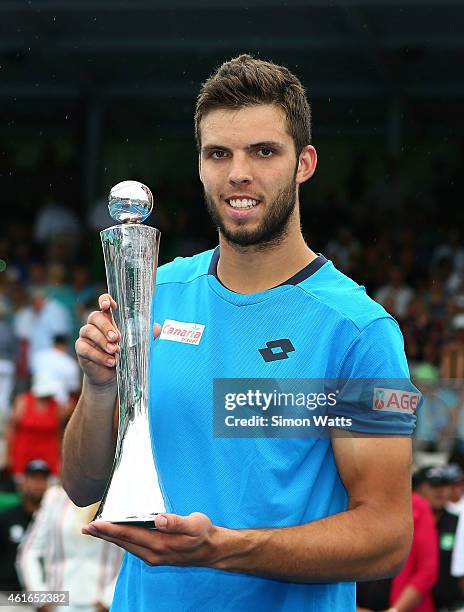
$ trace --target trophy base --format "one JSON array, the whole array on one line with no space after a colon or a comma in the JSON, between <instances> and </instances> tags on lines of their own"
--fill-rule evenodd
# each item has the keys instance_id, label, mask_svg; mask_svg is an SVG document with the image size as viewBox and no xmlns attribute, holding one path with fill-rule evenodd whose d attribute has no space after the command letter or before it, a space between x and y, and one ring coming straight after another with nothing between
<instances>
[{"instance_id":1,"label":"trophy base","mask_svg":"<svg viewBox=\"0 0 464 612\"><path fill-rule=\"evenodd\" d=\"M142 516L135 516L120 518L107 518L103 516L95 516L94 520L104 520L111 523L119 525L127 525L132 526L141 527L152 530L158 530L154 523L155 516L160 513L153 513L153 514Z\"/></svg>"},{"instance_id":2,"label":"trophy base","mask_svg":"<svg viewBox=\"0 0 464 612\"><path fill-rule=\"evenodd\" d=\"M114 521L110 521L114 524L123 525L128 525L153 530L158 530L154 523L154 519L152 520L133 518L127 519Z\"/></svg>"}]
</instances>

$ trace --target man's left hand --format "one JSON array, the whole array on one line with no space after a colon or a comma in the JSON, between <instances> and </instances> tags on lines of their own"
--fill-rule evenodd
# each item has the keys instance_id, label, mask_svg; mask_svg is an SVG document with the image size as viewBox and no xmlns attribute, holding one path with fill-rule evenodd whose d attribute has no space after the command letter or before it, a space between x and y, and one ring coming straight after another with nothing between
<instances>
[{"instance_id":1,"label":"man's left hand","mask_svg":"<svg viewBox=\"0 0 464 612\"><path fill-rule=\"evenodd\" d=\"M116 524L100 520L94 521L83 527L82 533L103 539L119 546L142 559L146 563L151 566L167 565L178 566L212 566L216 556L213 539L218 530L205 514L195 512L187 516L182 516L174 514L160 514L155 517L156 531L135 526Z\"/></svg>"}]
</instances>

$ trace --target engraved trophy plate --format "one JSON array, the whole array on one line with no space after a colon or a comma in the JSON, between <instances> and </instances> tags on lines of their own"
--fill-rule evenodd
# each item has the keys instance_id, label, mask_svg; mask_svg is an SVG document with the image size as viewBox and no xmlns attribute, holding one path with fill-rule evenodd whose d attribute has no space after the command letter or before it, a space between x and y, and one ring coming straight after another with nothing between
<instances>
[{"instance_id":1,"label":"engraved trophy plate","mask_svg":"<svg viewBox=\"0 0 464 612\"><path fill-rule=\"evenodd\" d=\"M141 224L151 212L153 203L152 195L148 187L136 181L125 181L113 187L109 197L109 208L111 216L123 224L110 227L100 233L105 263L108 291L117 303L118 307L113 313L116 325L121 332L120 353L116 355L116 366L119 403L119 420L116 450L110 479L95 518L117 523L127 523L154 528L154 515L166 511L156 470L151 441L148 408L149 344L152 333L151 309L153 300L160 234L157 229Z\"/></svg>"}]
</instances>

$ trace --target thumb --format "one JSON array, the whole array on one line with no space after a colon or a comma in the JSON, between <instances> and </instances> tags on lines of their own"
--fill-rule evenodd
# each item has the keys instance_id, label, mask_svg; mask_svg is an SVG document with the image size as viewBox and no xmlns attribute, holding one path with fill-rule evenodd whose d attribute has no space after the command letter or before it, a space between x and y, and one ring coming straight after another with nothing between
<instances>
[{"instance_id":1,"label":"thumb","mask_svg":"<svg viewBox=\"0 0 464 612\"><path fill-rule=\"evenodd\" d=\"M160 324L155 322L153 326L153 338L156 339L160 334L162 329Z\"/></svg>"},{"instance_id":2,"label":"thumb","mask_svg":"<svg viewBox=\"0 0 464 612\"><path fill-rule=\"evenodd\" d=\"M166 513L155 516L155 527L164 532L184 534L186 535L195 536L201 535L211 523L210 519L202 513L194 512L187 516L181 516L174 514L168 514Z\"/></svg>"}]
</instances>

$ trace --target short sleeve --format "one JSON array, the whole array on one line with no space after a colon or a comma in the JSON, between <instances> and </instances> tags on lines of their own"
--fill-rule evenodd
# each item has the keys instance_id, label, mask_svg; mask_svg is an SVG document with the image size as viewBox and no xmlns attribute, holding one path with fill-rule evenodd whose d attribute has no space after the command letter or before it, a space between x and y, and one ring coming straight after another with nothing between
<instances>
[{"instance_id":1,"label":"short sleeve","mask_svg":"<svg viewBox=\"0 0 464 612\"><path fill-rule=\"evenodd\" d=\"M403 338L397 322L389 316L375 320L363 329L349 347L341 364L338 382L337 402L331 409L331 416L340 417L351 424L345 428L359 433L387 435L412 435L416 422L416 410L420 407L421 395L417 388L410 381L409 370L404 350Z\"/></svg>"}]
</instances>

